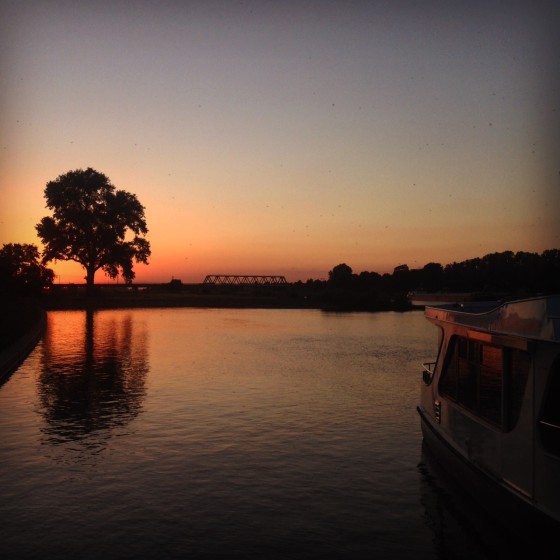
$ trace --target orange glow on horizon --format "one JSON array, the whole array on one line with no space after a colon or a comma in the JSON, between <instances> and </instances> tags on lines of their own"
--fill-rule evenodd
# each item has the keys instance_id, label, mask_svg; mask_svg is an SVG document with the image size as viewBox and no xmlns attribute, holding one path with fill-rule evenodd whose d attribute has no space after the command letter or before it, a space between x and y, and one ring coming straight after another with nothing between
<instances>
[{"instance_id":1,"label":"orange glow on horizon","mask_svg":"<svg viewBox=\"0 0 560 560\"><path fill-rule=\"evenodd\" d=\"M302 3L279 3L271 13L263 4L226 3L218 9L170 3L168 11L147 2L131 19L127 11L110 5L94 18L84 2L71 11L55 2L47 11L37 3L6 5L0 42L8 71L3 75L0 159L0 243L34 243L41 249L34 226L50 212L45 208L44 185L70 170L91 167L107 175L115 187L135 194L145 209L152 253L149 266L135 265L136 282L202 282L207 274L283 274L290 281L327 278L333 267L344 262L356 272L390 273L402 263L415 270L433 261L444 265L507 250L537 252L560 246L558 148L560 144L557 103L551 83L556 68L551 46L557 44L556 30L540 5L513 6L504 21L500 8L453 7L444 19L436 5L425 5L425 17L418 19L416 10L364 2L351 4L341 20L338 3L328 3L319 19ZM49 263L61 283L84 283L85 270L73 262ZM112 282L98 270L95 282ZM434 31L426 35L426 21Z\"/></svg>"}]
</instances>

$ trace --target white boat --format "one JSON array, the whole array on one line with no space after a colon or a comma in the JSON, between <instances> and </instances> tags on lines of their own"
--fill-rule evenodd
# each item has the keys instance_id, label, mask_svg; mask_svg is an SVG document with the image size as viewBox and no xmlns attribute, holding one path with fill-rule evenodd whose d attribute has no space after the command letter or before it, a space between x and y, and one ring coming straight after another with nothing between
<instances>
[{"instance_id":1,"label":"white boat","mask_svg":"<svg viewBox=\"0 0 560 560\"><path fill-rule=\"evenodd\" d=\"M438 293L416 291L412 291L407 293L407 298L413 307L421 307L438 305L442 304L459 303L469 301L473 299L473 295L470 293L459 292L461 293L436 292Z\"/></svg>"},{"instance_id":2,"label":"white boat","mask_svg":"<svg viewBox=\"0 0 560 560\"><path fill-rule=\"evenodd\" d=\"M560 526L560 296L547 296L503 303L467 302L460 304L425 307L424 316L438 328L437 361L424 364L419 411L425 448L444 466L447 473L486 510L528 540L557 537Z\"/></svg>"}]
</instances>

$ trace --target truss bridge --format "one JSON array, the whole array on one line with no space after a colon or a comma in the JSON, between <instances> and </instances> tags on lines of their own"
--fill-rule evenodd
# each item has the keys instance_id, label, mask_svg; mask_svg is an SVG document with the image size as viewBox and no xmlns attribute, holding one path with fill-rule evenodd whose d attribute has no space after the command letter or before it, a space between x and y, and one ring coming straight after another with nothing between
<instances>
[{"instance_id":1,"label":"truss bridge","mask_svg":"<svg viewBox=\"0 0 560 560\"><path fill-rule=\"evenodd\" d=\"M202 284L219 285L286 285L287 283L285 276L254 275L207 275Z\"/></svg>"}]
</instances>

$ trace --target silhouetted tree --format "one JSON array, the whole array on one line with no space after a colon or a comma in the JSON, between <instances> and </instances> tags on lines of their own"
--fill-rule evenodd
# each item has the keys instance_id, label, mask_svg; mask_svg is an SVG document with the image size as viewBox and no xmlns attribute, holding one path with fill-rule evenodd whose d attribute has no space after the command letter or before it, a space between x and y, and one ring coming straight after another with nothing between
<instances>
[{"instance_id":1,"label":"silhouetted tree","mask_svg":"<svg viewBox=\"0 0 560 560\"><path fill-rule=\"evenodd\" d=\"M31 294L40 292L42 289L51 285L54 279L54 272L50 269L45 267L39 260L40 255L37 246L30 244L4 244L0 252L0 291L12 294Z\"/></svg>"},{"instance_id":2,"label":"silhouetted tree","mask_svg":"<svg viewBox=\"0 0 560 560\"><path fill-rule=\"evenodd\" d=\"M485 281L483 277L483 268L481 259L476 258L460 262L454 262L445 266L444 270L445 284L451 289L455 291L482 291Z\"/></svg>"},{"instance_id":3,"label":"silhouetted tree","mask_svg":"<svg viewBox=\"0 0 560 560\"><path fill-rule=\"evenodd\" d=\"M444 271L443 266L439 263L435 263L431 262L431 263L426 264L420 272L421 283L425 290L432 291L441 289L443 281L443 277Z\"/></svg>"},{"instance_id":4,"label":"silhouetted tree","mask_svg":"<svg viewBox=\"0 0 560 560\"><path fill-rule=\"evenodd\" d=\"M95 272L101 268L109 278L116 278L120 273L127 283L134 279L133 260L147 264L151 252L149 243L144 236L147 232L144 208L134 194L121 190L116 190L107 177L91 168L70 171L47 183L45 190L46 206L53 211L53 217L44 217L36 227L38 233L44 245L43 263L53 260L73 260L85 268L88 293L93 290Z\"/></svg>"},{"instance_id":5,"label":"silhouetted tree","mask_svg":"<svg viewBox=\"0 0 560 560\"><path fill-rule=\"evenodd\" d=\"M403 264L395 267L393 273L394 275L399 274L405 273L409 272L409 268L407 264Z\"/></svg>"},{"instance_id":6,"label":"silhouetted tree","mask_svg":"<svg viewBox=\"0 0 560 560\"><path fill-rule=\"evenodd\" d=\"M362 289L376 289L380 287L382 278L380 274L373 272L363 271L358 276L358 287Z\"/></svg>"},{"instance_id":7,"label":"silhouetted tree","mask_svg":"<svg viewBox=\"0 0 560 560\"><path fill-rule=\"evenodd\" d=\"M520 291L540 291L544 289L543 258L536 253L522 252L518 252L513 256L514 270L513 284L515 288Z\"/></svg>"},{"instance_id":8,"label":"silhouetted tree","mask_svg":"<svg viewBox=\"0 0 560 560\"><path fill-rule=\"evenodd\" d=\"M337 265L328 273L329 277L329 282L337 286L347 286L352 282L353 272L351 267L344 263Z\"/></svg>"},{"instance_id":9,"label":"silhouetted tree","mask_svg":"<svg viewBox=\"0 0 560 560\"><path fill-rule=\"evenodd\" d=\"M347 264L336 265L329 273L328 289L322 301L331 306L363 309L383 307L383 301L396 305L405 301L406 294L412 290L472 292L478 298L496 297L505 298L521 297L542 293L560 293L560 249L548 249L540 255L536 253L506 251L487 254L480 258L475 258L449 264L444 267L439 263L430 262L420 269L411 269L405 264L395 267L392 274L386 273L380 275L375 272L361 272L355 275ZM311 286L313 281L308 279L307 286Z\"/></svg>"},{"instance_id":10,"label":"silhouetted tree","mask_svg":"<svg viewBox=\"0 0 560 560\"><path fill-rule=\"evenodd\" d=\"M403 264L394 268L392 279L393 288L399 290L408 290L414 287L415 283L412 278L411 272L407 264Z\"/></svg>"},{"instance_id":11,"label":"silhouetted tree","mask_svg":"<svg viewBox=\"0 0 560 560\"><path fill-rule=\"evenodd\" d=\"M541 257L543 270L542 279L543 277L543 289L550 293L560 293L560 249L551 249L543 252Z\"/></svg>"}]
</instances>

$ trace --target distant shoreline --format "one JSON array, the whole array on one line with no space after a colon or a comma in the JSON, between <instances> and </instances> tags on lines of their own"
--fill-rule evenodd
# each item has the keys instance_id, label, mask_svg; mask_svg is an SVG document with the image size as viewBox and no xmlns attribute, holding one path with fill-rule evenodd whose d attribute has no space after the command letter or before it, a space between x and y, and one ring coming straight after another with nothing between
<instances>
[{"instance_id":1,"label":"distant shoreline","mask_svg":"<svg viewBox=\"0 0 560 560\"><path fill-rule=\"evenodd\" d=\"M119 295L81 296L49 296L41 300L42 307L47 310L97 309L144 308L162 307L166 308L181 307L238 308L256 307L261 308L281 308L292 307L297 308L302 307L301 302L295 303L284 298L249 296L182 294L148 294L142 293L136 294L132 293Z\"/></svg>"},{"instance_id":2,"label":"distant shoreline","mask_svg":"<svg viewBox=\"0 0 560 560\"><path fill-rule=\"evenodd\" d=\"M373 300L367 297L319 295L314 294L308 295L284 289L270 291L264 290L260 293L253 293L236 290L231 293L203 293L163 291L127 291L119 290L114 292L100 293L90 297L84 294L49 294L41 298L37 303L46 311L62 310L89 310L136 308L174 308L179 307L244 309L249 308L272 309L313 309L339 311L379 311L396 310L400 311L412 309L408 301Z\"/></svg>"}]
</instances>

